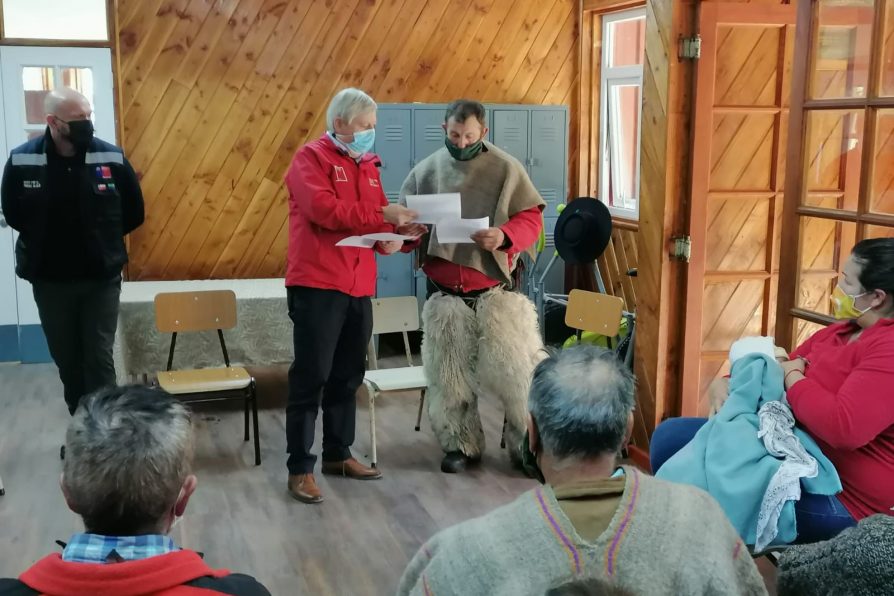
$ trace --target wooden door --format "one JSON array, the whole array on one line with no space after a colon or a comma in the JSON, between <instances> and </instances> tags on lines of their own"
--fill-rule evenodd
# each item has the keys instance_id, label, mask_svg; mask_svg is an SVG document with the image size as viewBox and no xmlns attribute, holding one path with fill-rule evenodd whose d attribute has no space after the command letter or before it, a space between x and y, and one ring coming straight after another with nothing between
<instances>
[{"instance_id":1,"label":"wooden door","mask_svg":"<svg viewBox=\"0 0 894 596\"><path fill-rule=\"evenodd\" d=\"M795 64L803 65L794 78L786 192L792 199L786 203L783 220L786 231L780 277L777 339L780 345L794 347L823 325L831 322L829 297L839 278L839 272L855 243L865 238L894 237L894 53L894 0L802 0L798 8L798 41Z\"/></svg>"},{"instance_id":2,"label":"wooden door","mask_svg":"<svg viewBox=\"0 0 894 596\"><path fill-rule=\"evenodd\" d=\"M779 5L701 2L698 27L702 40L702 56L697 62L693 125L692 174L689 221L692 250L687 273L681 388L681 415L688 416L706 415L711 405L704 399L710 382L727 371L727 353L732 342L745 335L773 335L774 329L784 177L784 154L796 14L793 5Z\"/></svg>"}]
</instances>

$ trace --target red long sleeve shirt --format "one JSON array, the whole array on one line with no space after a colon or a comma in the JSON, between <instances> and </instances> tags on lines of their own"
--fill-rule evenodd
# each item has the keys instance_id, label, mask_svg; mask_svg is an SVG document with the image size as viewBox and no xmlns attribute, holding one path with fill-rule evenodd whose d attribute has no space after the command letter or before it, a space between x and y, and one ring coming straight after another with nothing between
<instances>
[{"instance_id":1,"label":"red long sleeve shirt","mask_svg":"<svg viewBox=\"0 0 894 596\"><path fill-rule=\"evenodd\" d=\"M817 332L793 352L792 357L803 356L810 362L805 372L806 378L793 384L787 392L787 399L797 420L817 442L823 452L835 466L842 481L843 491L838 497L856 520L878 513L894 514L894 392L894 319L884 319L864 331L856 341L848 341L856 329L853 323L837 324Z\"/></svg>"},{"instance_id":2,"label":"red long sleeve shirt","mask_svg":"<svg viewBox=\"0 0 894 596\"><path fill-rule=\"evenodd\" d=\"M440 287L460 292L471 292L495 286L500 282L475 269L453 263L442 258L428 257L422 268L428 277ZM510 245L503 251L510 263L513 257L534 244L538 239L542 225L541 207L533 207L515 214L501 227ZM414 248L419 242L406 245L406 250Z\"/></svg>"}]
</instances>

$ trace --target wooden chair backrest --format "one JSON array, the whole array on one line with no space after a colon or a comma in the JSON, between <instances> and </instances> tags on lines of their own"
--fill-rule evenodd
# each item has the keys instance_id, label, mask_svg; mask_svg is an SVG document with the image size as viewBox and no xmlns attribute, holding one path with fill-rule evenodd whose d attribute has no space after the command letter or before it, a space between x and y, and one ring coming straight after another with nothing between
<instances>
[{"instance_id":1,"label":"wooden chair backrest","mask_svg":"<svg viewBox=\"0 0 894 596\"><path fill-rule=\"evenodd\" d=\"M566 325L574 329L597 333L609 337L615 337L619 333L623 309L623 300L618 297L577 289L573 289L569 294L565 318Z\"/></svg>"},{"instance_id":2,"label":"wooden chair backrest","mask_svg":"<svg viewBox=\"0 0 894 596\"><path fill-rule=\"evenodd\" d=\"M377 298L372 299L373 325L373 335L389 333L417 331L420 327L420 322L417 298L413 296L401 296L403 297Z\"/></svg>"},{"instance_id":3,"label":"wooden chair backrest","mask_svg":"<svg viewBox=\"0 0 894 596\"><path fill-rule=\"evenodd\" d=\"M235 293L231 290L214 290L212 291L174 292L157 294L154 302L155 306L156 324L159 331L169 333L192 332L234 328L237 322Z\"/></svg>"},{"instance_id":4,"label":"wooden chair backrest","mask_svg":"<svg viewBox=\"0 0 894 596\"><path fill-rule=\"evenodd\" d=\"M378 298L372 299L373 327L373 336L368 347L368 364L370 369L378 369L377 356L375 345L375 335L400 332L402 334L408 366L414 366L407 332L419 330L420 324L418 302L415 296L404 296L402 297Z\"/></svg>"}]
</instances>

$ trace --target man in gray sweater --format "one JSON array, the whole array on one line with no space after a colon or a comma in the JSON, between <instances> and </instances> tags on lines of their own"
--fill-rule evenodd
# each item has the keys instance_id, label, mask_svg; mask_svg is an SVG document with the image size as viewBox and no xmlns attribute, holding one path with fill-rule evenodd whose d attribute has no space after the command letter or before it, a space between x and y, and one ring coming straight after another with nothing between
<instances>
[{"instance_id":1,"label":"man in gray sweater","mask_svg":"<svg viewBox=\"0 0 894 596\"><path fill-rule=\"evenodd\" d=\"M536 366L530 391L525 464L544 484L486 515L444 530L426 542L408 565L397 592L402 595L543 594L551 588L576 580L593 579L630 594L766 594L764 583L747 549L716 501L701 489L655 479L631 467L617 467L617 453L630 437L633 420L633 377L611 351L586 344L564 350Z\"/></svg>"},{"instance_id":2,"label":"man in gray sweater","mask_svg":"<svg viewBox=\"0 0 894 596\"><path fill-rule=\"evenodd\" d=\"M407 195L460 193L462 218L468 219L488 218L490 227L472 234L470 243L440 243L436 231L405 247L419 247L421 265L429 280L429 297L422 312L423 330L422 360L428 374L429 420L445 453L440 469L453 474L480 460L485 443L476 400L485 395L501 400L506 414L505 436L510 457L517 462L524 429L525 403L531 372L542 356L542 343L534 306L523 294L516 292L514 274L520 254L531 249L540 235L544 202L519 161L485 140L487 133L485 108L477 101L458 100L450 104L445 115L445 146L419 163L410 173L401 188L400 199L405 205ZM418 230L405 227L397 231L416 236Z\"/></svg>"}]
</instances>

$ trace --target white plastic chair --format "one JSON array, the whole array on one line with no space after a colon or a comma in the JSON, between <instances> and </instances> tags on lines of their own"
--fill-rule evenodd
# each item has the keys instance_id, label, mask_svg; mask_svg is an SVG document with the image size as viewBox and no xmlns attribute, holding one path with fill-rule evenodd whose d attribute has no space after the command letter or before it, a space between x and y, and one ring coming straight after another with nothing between
<instances>
[{"instance_id":1,"label":"white plastic chair","mask_svg":"<svg viewBox=\"0 0 894 596\"><path fill-rule=\"evenodd\" d=\"M420 431L427 381L423 367L414 365L409 343L408 332L419 330L420 326L418 304L415 296L373 299L373 336L369 346L369 369L366 373L363 382L368 389L371 451L371 465L374 469L377 465L376 429L375 424L375 402L380 393L419 390L421 395L415 430ZM375 341L378 335L398 332L402 333L408 366L396 368L378 369Z\"/></svg>"}]
</instances>

